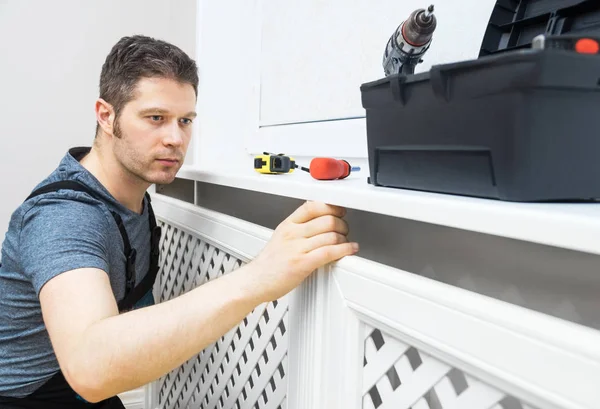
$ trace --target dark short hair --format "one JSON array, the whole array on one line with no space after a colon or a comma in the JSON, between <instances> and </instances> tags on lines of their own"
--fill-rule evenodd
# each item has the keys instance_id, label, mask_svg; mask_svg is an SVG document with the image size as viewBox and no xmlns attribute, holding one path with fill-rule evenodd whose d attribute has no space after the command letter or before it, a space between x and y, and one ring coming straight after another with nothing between
<instances>
[{"instance_id":1,"label":"dark short hair","mask_svg":"<svg viewBox=\"0 0 600 409\"><path fill-rule=\"evenodd\" d=\"M176 46L165 41L141 35L122 37L113 47L107 57L102 67L99 86L100 90L100 97L113 106L117 118L126 103L133 99L136 86L140 79L156 77L172 79L182 83L192 84L197 97L198 89L198 71L196 63L186 53ZM98 134L99 126L97 123L96 134Z\"/></svg>"}]
</instances>

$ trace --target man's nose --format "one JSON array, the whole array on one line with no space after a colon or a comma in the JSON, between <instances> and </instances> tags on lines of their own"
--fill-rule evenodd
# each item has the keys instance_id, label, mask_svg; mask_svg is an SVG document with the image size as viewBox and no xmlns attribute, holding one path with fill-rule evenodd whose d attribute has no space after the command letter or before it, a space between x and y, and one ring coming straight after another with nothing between
<instances>
[{"instance_id":1,"label":"man's nose","mask_svg":"<svg viewBox=\"0 0 600 409\"><path fill-rule=\"evenodd\" d=\"M177 121L172 122L174 123L170 123L168 127L165 127L165 134L163 137L163 141L164 145L169 146L174 146L178 147L183 145L184 137L184 131L180 127Z\"/></svg>"}]
</instances>

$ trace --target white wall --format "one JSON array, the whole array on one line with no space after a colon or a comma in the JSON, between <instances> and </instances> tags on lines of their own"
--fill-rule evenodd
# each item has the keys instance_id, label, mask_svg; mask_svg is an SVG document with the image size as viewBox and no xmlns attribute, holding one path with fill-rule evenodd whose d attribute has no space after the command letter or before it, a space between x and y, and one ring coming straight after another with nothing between
<instances>
[{"instance_id":1,"label":"white wall","mask_svg":"<svg viewBox=\"0 0 600 409\"><path fill-rule=\"evenodd\" d=\"M3 241L11 213L38 182L53 170L69 147L79 145L88 145L92 143L95 129L94 102L98 94L98 84L101 66L112 45L123 35L145 34L173 42L193 57L195 53L196 32L196 0L165 1L157 0L114 0L92 1L70 0L0 0L0 176L0 241Z\"/></svg>"}]
</instances>

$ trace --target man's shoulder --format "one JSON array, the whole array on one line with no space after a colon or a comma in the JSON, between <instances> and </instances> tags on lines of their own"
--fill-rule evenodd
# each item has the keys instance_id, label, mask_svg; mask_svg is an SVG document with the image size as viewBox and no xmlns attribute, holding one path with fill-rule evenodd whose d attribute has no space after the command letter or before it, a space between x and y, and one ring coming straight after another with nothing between
<instances>
[{"instance_id":1,"label":"man's shoulder","mask_svg":"<svg viewBox=\"0 0 600 409\"><path fill-rule=\"evenodd\" d=\"M19 221L14 227L21 243L36 243L36 247L43 246L46 241L52 239L68 247L68 242L74 243L87 240L108 243L108 233L111 229L109 218L110 214L102 203L85 193L65 190L57 192L50 192L26 201L21 207Z\"/></svg>"},{"instance_id":2,"label":"man's shoulder","mask_svg":"<svg viewBox=\"0 0 600 409\"><path fill-rule=\"evenodd\" d=\"M14 255L23 274L30 279L37 294L48 281L63 272L84 268L96 268L108 272L110 263L110 254L115 242L113 223L112 217L104 204L88 193L66 189L48 192L25 201L19 223L15 223L14 233L17 238Z\"/></svg>"},{"instance_id":3,"label":"man's shoulder","mask_svg":"<svg viewBox=\"0 0 600 409\"><path fill-rule=\"evenodd\" d=\"M57 228L64 226L78 225L83 230L86 225L96 229L102 225L106 226L106 220L112 218L109 208L102 199L102 194L96 191L97 189L86 177L85 173L79 171L69 164L66 156L54 171L42 181L36 185L15 211L14 215L21 222L17 224L21 229L27 224L45 225L51 223Z\"/></svg>"},{"instance_id":4,"label":"man's shoulder","mask_svg":"<svg viewBox=\"0 0 600 409\"><path fill-rule=\"evenodd\" d=\"M97 185L72 155L75 150L71 149L62 159L57 167L44 179L33 188L17 210L24 216L36 208L45 210L55 207L66 209L71 207L75 210L96 213L101 209L106 207L102 192Z\"/></svg>"},{"instance_id":5,"label":"man's shoulder","mask_svg":"<svg viewBox=\"0 0 600 409\"><path fill-rule=\"evenodd\" d=\"M56 182L75 181L86 183L85 178L85 173L83 168L73 156L74 149L70 149L62 158L56 167L42 180L38 184L34 186L30 193L32 193L44 187Z\"/></svg>"}]
</instances>

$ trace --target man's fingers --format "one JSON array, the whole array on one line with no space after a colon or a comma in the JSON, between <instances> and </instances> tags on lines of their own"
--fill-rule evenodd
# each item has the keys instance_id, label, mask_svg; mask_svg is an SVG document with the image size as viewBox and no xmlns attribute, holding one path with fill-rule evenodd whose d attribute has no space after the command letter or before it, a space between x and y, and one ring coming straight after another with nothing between
<instances>
[{"instance_id":1,"label":"man's fingers","mask_svg":"<svg viewBox=\"0 0 600 409\"><path fill-rule=\"evenodd\" d=\"M321 202L307 201L290 215L287 219L292 222L297 224L304 223L321 216L328 215L333 215L339 217L343 217L347 211L342 207L326 204Z\"/></svg>"},{"instance_id":2,"label":"man's fingers","mask_svg":"<svg viewBox=\"0 0 600 409\"><path fill-rule=\"evenodd\" d=\"M332 232L338 233L346 236L350 230L346 221L334 216L328 215L326 216L321 216L299 226L302 229L300 234L304 237L312 237L323 233Z\"/></svg>"},{"instance_id":3,"label":"man's fingers","mask_svg":"<svg viewBox=\"0 0 600 409\"><path fill-rule=\"evenodd\" d=\"M307 252L308 261L317 268L334 261L336 261L344 257L357 253L359 248L357 243L342 243L344 244L339 244L320 247L308 253Z\"/></svg>"},{"instance_id":4,"label":"man's fingers","mask_svg":"<svg viewBox=\"0 0 600 409\"><path fill-rule=\"evenodd\" d=\"M340 244L347 243L347 236L334 232L327 232L311 237L305 241L306 244L303 250L308 253L318 248L328 246Z\"/></svg>"}]
</instances>

